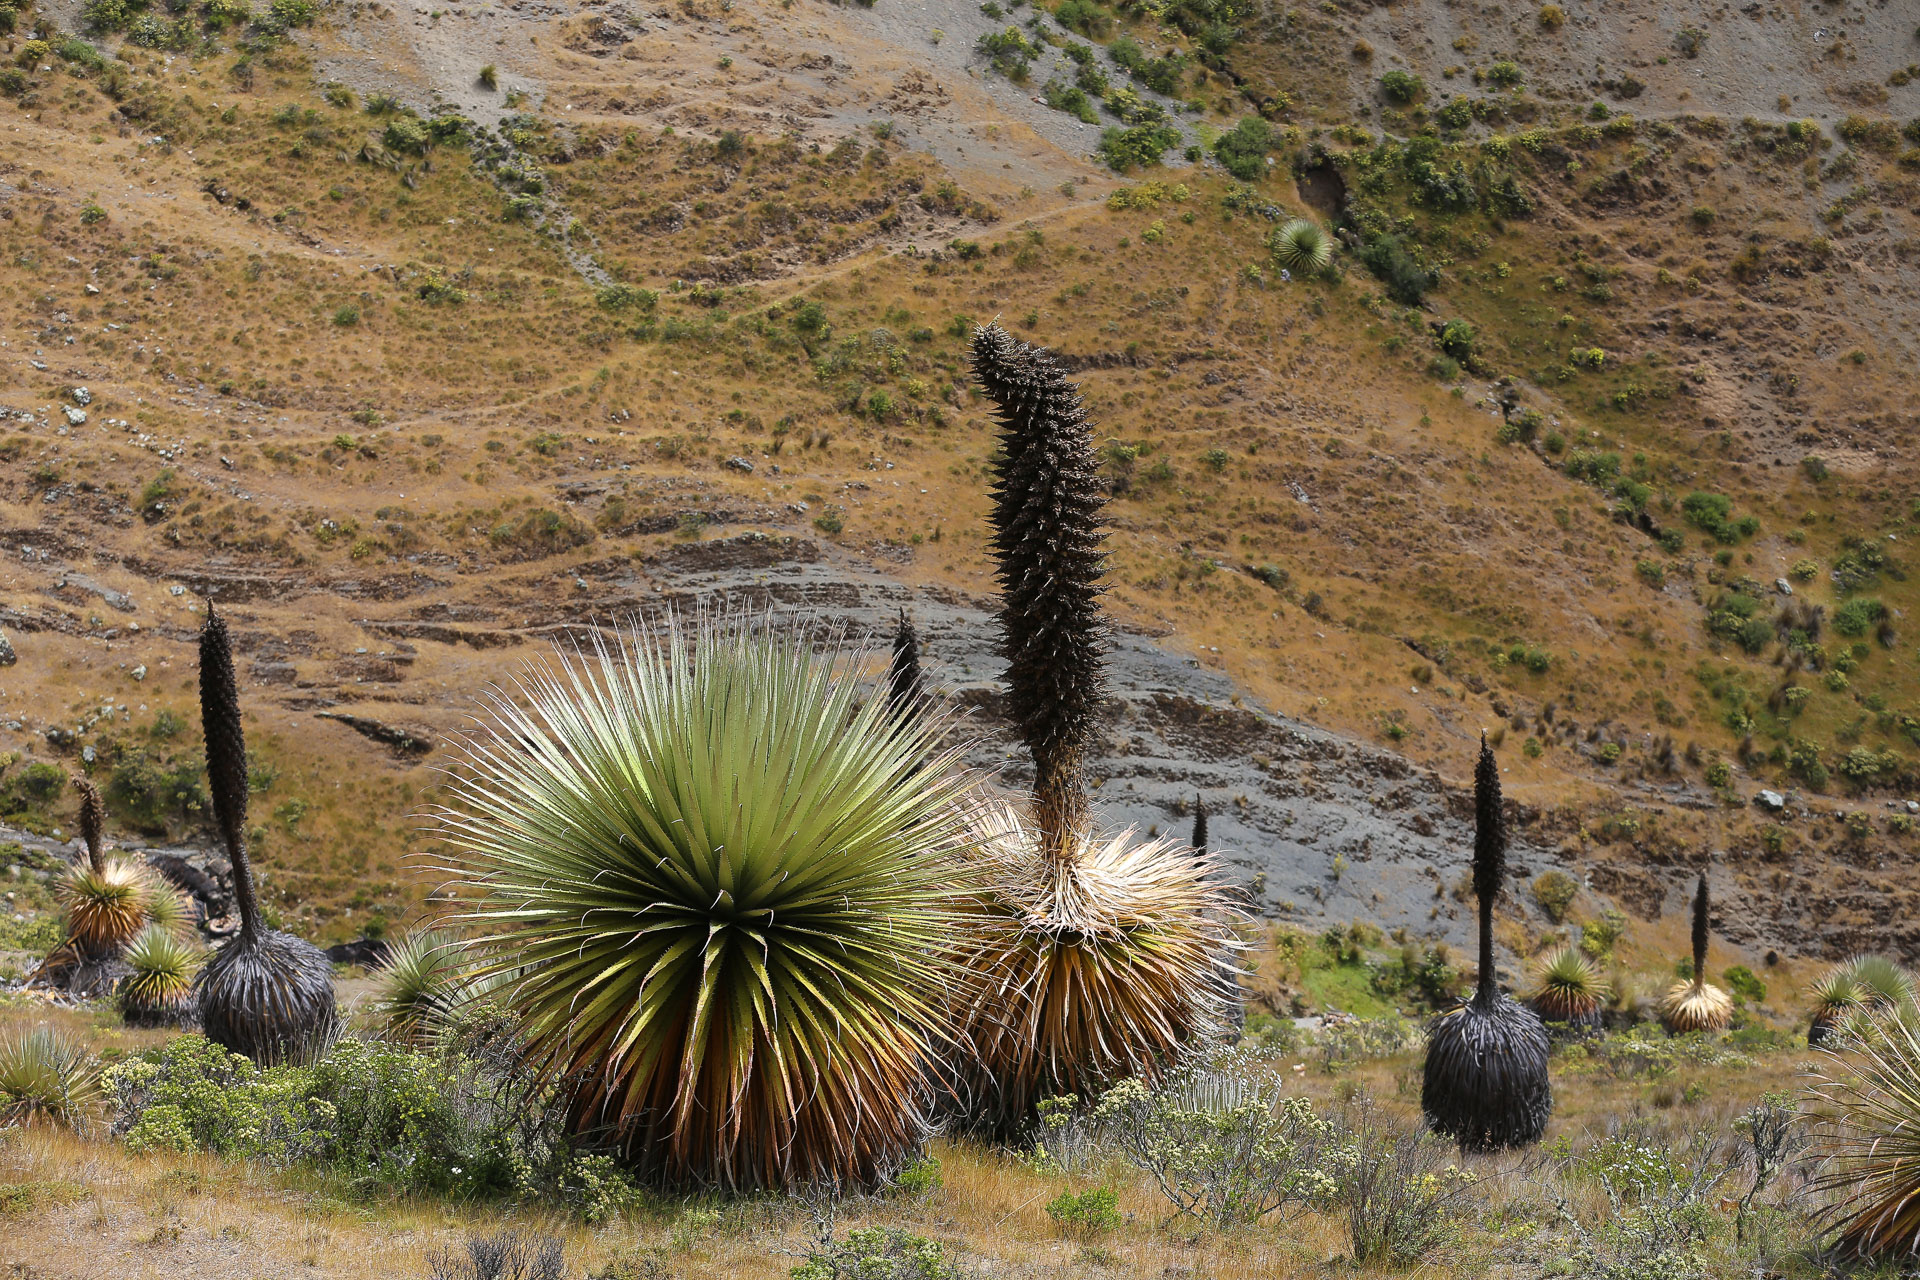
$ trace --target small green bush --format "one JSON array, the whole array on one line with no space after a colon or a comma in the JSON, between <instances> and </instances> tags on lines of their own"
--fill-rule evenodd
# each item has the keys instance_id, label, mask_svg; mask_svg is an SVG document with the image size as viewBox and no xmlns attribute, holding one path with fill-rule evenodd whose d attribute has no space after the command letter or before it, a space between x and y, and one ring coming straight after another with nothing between
<instances>
[{"instance_id":1,"label":"small green bush","mask_svg":"<svg viewBox=\"0 0 1920 1280\"><path fill-rule=\"evenodd\" d=\"M1426 94L1426 85L1419 76L1400 70L1394 70L1381 75L1379 82L1380 91L1389 102L1404 106L1418 101Z\"/></svg>"},{"instance_id":2,"label":"small green bush","mask_svg":"<svg viewBox=\"0 0 1920 1280\"><path fill-rule=\"evenodd\" d=\"M1723 977L1729 990L1741 1000L1753 1003L1764 1001L1767 989L1765 983L1746 966L1736 965L1725 971Z\"/></svg>"},{"instance_id":3,"label":"small green bush","mask_svg":"<svg viewBox=\"0 0 1920 1280\"><path fill-rule=\"evenodd\" d=\"M1086 1239L1111 1230L1120 1225L1121 1217L1117 1207L1118 1195L1113 1187L1101 1185L1076 1194L1066 1190L1045 1206L1045 1210L1062 1234Z\"/></svg>"},{"instance_id":4,"label":"small green bush","mask_svg":"<svg viewBox=\"0 0 1920 1280\"><path fill-rule=\"evenodd\" d=\"M1124 129L1110 128L1104 132L1097 150L1103 161L1116 172L1125 172L1159 163L1165 152L1181 141L1180 131L1168 125L1144 124Z\"/></svg>"},{"instance_id":5,"label":"small green bush","mask_svg":"<svg viewBox=\"0 0 1920 1280\"><path fill-rule=\"evenodd\" d=\"M810 1248L806 1262L791 1270L791 1280L966 1280L966 1275L940 1242L894 1227L865 1227L848 1231L843 1240L818 1243Z\"/></svg>"},{"instance_id":6,"label":"small green bush","mask_svg":"<svg viewBox=\"0 0 1920 1280\"><path fill-rule=\"evenodd\" d=\"M1564 921L1571 905L1580 892L1579 882L1571 876L1558 870L1551 870L1541 874L1534 879L1531 887L1534 898L1553 923L1558 924Z\"/></svg>"},{"instance_id":7,"label":"small green bush","mask_svg":"<svg viewBox=\"0 0 1920 1280\"><path fill-rule=\"evenodd\" d=\"M1272 129L1266 120L1258 116L1242 117L1233 129L1221 135L1213 144L1213 154L1233 176L1245 182L1254 182L1266 173L1266 156L1273 144Z\"/></svg>"},{"instance_id":8,"label":"small green bush","mask_svg":"<svg viewBox=\"0 0 1920 1280\"><path fill-rule=\"evenodd\" d=\"M1832 616L1832 626L1835 632L1843 636L1858 637L1866 635L1887 613L1885 605L1876 597L1852 597L1838 606Z\"/></svg>"}]
</instances>

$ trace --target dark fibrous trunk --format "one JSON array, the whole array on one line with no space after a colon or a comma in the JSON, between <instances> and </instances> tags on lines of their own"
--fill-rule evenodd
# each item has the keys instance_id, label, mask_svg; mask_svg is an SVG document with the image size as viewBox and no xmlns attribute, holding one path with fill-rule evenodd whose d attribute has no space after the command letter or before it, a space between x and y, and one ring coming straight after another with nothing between
<instances>
[{"instance_id":1,"label":"dark fibrous trunk","mask_svg":"<svg viewBox=\"0 0 1920 1280\"><path fill-rule=\"evenodd\" d=\"M1551 1110L1547 1032L1538 1014L1497 991L1491 912L1504 883L1507 835L1496 760L1483 735L1475 776L1475 844L1472 879L1478 897L1480 969L1475 996L1469 1003L1435 1019L1430 1028L1422 1095L1422 1108L1433 1130L1454 1139L1467 1151L1486 1151L1532 1144L1542 1136Z\"/></svg>"},{"instance_id":2,"label":"dark fibrous trunk","mask_svg":"<svg viewBox=\"0 0 1920 1280\"><path fill-rule=\"evenodd\" d=\"M1505 995L1483 1004L1479 999L1437 1019L1430 1031L1421 1106L1432 1128L1472 1152L1527 1146L1542 1137L1552 1108L1548 1073L1549 1039L1539 1017Z\"/></svg>"},{"instance_id":3,"label":"dark fibrous trunk","mask_svg":"<svg viewBox=\"0 0 1920 1280\"><path fill-rule=\"evenodd\" d=\"M1207 816L1203 801L1196 794L1195 805L1195 815L1190 843L1192 848L1199 853L1206 853L1208 843Z\"/></svg>"},{"instance_id":4,"label":"dark fibrous trunk","mask_svg":"<svg viewBox=\"0 0 1920 1280\"><path fill-rule=\"evenodd\" d=\"M1490 1002L1497 992L1492 931L1492 907L1502 891L1505 876L1507 832L1496 760L1483 734L1480 752L1475 771L1475 849L1473 867L1473 881L1479 909L1479 976L1475 1003Z\"/></svg>"}]
</instances>

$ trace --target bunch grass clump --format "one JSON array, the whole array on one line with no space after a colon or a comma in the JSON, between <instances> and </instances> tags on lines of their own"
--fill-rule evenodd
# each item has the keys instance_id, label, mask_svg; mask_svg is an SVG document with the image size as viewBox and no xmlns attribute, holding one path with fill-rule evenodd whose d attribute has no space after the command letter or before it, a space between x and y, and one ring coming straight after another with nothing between
<instances>
[{"instance_id":1,"label":"bunch grass clump","mask_svg":"<svg viewBox=\"0 0 1920 1280\"><path fill-rule=\"evenodd\" d=\"M201 970L196 981L196 1011L207 1038L262 1065L311 1061L323 1055L340 1033L330 961L316 946L293 935L263 927L244 836L248 790L245 745L229 634L224 619L216 616L211 605L200 635L200 691L210 790L215 818L232 864L235 894L242 921L240 930Z\"/></svg>"},{"instance_id":2,"label":"bunch grass clump","mask_svg":"<svg viewBox=\"0 0 1920 1280\"><path fill-rule=\"evenodd\" d=\"M939 748L949 721L927 712L902 722L885 698L864 695L859 662L838 637L741 617L626 627L613 650L601 641L526 670L510 694L491 695L479 730L467 741L442 825L455 887L466 895L464 918L492 943L478 969L504 981L499 1000L535 1073L568 1088L570 1128L606 1144L642 1178L667 1186L741 1189L876 1183L916 1148L927 1132L941 994L953 984L969 779L953 767L959 747Z\"/></svg>"},{"instance_id":3,"label":"bunch grass clump","mask_svg":"<svg viewBox=\"0 0 1920 1280\"><path fill-rule=\"evenodd\" d=\"M193 994L194 978L202 957L178 934L152 924L136 938L124 956L131 971L121 982L118 991L123 1015L130 1024L141 1026L179 1025L192 1019L194 1003Z\"/></svg>"},{"instance_id":4,"label":"bunch grass clump","mask_svg":"<svg viewBox=\"0 0 1920 1280\"><path fill-rule=\"evenodd\" d=\"M0 1038L0 1127L41 1123L80 1129L87 1124L102 1098L97 1063L77 1041L62 1032L43 1027Z\"/></svg>"},{"instance_id":5,"label":"bunch grass clump","mask_svg":"<svg viewBox=\"0 0 1920 1280\"><path fill-rule=\"evenodd\" d=\"M1698 881L1692 911L1693 977L1675 983L1662 998L1659 1007L1660 1020L1670 1034L1723 1031L1730 1025L1733 1009L1731 997L1722 989L1706 982L1706 961L1708 941L1709 898L1706 875L1702 873Z\"/></svg>"},{"instance_id":6,"label":"bunch grass clump","mask_svg":"<svg viewBox=\"0 0 1920 1280\"><path fill-rule=\"evenodd\" d=\"M1473 881L1479 907L1479 975L1475 994L1469 1002L1437 1017L1430 1028L1422 1091L1422 1108L1433 1130L1458 1142L1466 1151L1487 1151L1531 1145L1543 1135L1553 1105L1548 1071L1549 1041L1539 1015L1497 990L1491 912L1505 880L1507 833L1495 758L1483 737L1475 775L1476 829Z\"/></svg>"}]
</instances>

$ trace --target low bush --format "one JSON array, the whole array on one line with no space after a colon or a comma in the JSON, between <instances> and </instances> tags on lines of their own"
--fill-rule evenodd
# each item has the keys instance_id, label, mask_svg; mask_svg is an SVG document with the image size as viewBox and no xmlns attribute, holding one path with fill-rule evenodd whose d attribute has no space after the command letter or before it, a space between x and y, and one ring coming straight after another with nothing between
<instances>
[{"instance_id":1,"label":"low bush","mask_svg":"<svg viewBox=\"0 0 1920 1280\"><path fill-rule=\"evenodd\" d=\"M1202 1083L1198 1072L1189 1072L1154 1090L1136 1079L1123 1082L1102 1098L1096 1113L1106 1135L1125 1160L1148 1174L1179 1213L1221 1228L1252 1223L1279 1209L1304 1209L1324 1196L1326 1184L1317 1167L1332 1130L1302 1098L1281 1098L1279 1080L1271 1071L1236 1077L1238 1096L1211 1100L1194 1096L1193 1086Z\"/></svg>"},{"instance_id":2,"label":"low bush","mask_svg":"<svg viewBox=\"0 0 1920 1280\"><path fill-rule=\"evenodd\" d=\"M1579 882L1571 876L1563 872L1552 870L1543 873L1535 878L1531 887L1535 900L1547 914L1550 920L1557 924L1563 922L1572 903L1580 891Z\"/></svg>"},{"instance_id":3,"label":"low bush","mask_svg":"<svg viewBox=\"0 0 1920 1280\"><path fill-rule=\"evenodd\" d=\"M1383 235L1369 242L1360 252L1360 261L1383 284L1391 300L1407 306L1419 306L1423 302L1426 291L1436 283L1436 273L1420 266L1397 238L1390 235Z\"/></svg>"},{"instance_id":4,"label":"low bush","mask_svg":"<svg viewBox=\"0 0 1920 1280\"><path fill-rule=\"evenodd\" d=\"M1267 171L1266 158L1273 142L1272 129L1266 120L1258 116L1249 116L1241 119L1233 129L1221 135L1213 144L1212 153L1233 176L1245 182L1257 181Z\"/></svg>"},{"instance_id":5,"label":"low bush","mask_svg":"<svg viewBox=\"0 0 1920 1280\"><path fill-rule=\"evenodd\" d=\"M131 1057L104 1073L116 1130L131 1151L199 1152L258 1161L273 1167L305 1166L340 1173L363 1187L467 1197L582 1188L581 1173L554 1136L558 1129L543 1095L530 1093L482 1059L428 1054L392 1045L343 1039L327 1057L312 1065L263 1068L196 1034Z\"/></svg>"},{"instance_id":6,"label":"low bush","mask_svg":"<svg viewBox=\"0 0 1920 1280\"><path fill-rule=\"evenodd\" d=\"M791 1270L792 1280L967 1280L970 1275L940 1242L895 1227L869 1227L850 1230L840 1242L825 1237L810 1248L805 1263Z\"/></svg>"},{"instance_id":7,"label":"low bush","mask_svg":"<svg viewBox=\"0 0 1920 1280\"><path fill-rule=\"evenodd\" d=\"M1077 1194L1066 1190L1045 1206L1045 1211L1063 1234L1085 1239L1112 1230L1121 1224L1121 1216L1117 1208L1118 1194L1111 1186L1101 1185Z\"/></svg>"}]
</instances>

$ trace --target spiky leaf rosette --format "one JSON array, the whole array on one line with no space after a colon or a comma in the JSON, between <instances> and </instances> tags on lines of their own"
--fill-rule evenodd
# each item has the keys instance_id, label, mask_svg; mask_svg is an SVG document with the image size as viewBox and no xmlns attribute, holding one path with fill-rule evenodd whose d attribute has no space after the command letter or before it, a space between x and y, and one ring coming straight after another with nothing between
<instances>
[{"instance_id":1,"label":"spiky leaf rosette","mask_svg":"<svg viewBox=\"0 0 1920 1280\"><path fill-rule=\"evenodd\" d=\"M64 1033L45 1027L0 1038L0 1127L43 1122L70 1128L84 1128L102 1098L97 1063L81 1044Z\"/></svg>"},{"instance_id":2,"label":"spiky leaf rosette","mask_svg":"<svg viewBox=\"0 0 1920 1280\"><path fill-rule=\"evenodd\" d=\"M1892 1012L1863 1015L1873 1022L1871 1033L1845 1039L1846 1052L1823 1051L1815 1087L1832 1115L1815 1133L1826 1162L1813 1187L1836 1198L1828 1212L1837 1251L1847 1260L1910 1260L1920 1252L1920 1027Z\"/></svg>"},{"instance_id":3,"label":"spiky leaf rosette","mask_svg":"<svg viewBox=\"0 0 1920 1280\"><path fill-rule=\"evenodd\" d=\"M939 715L898 722L883 699L864 697L857 674L862 656L808 631L735 619L705 620L690 634L632 624L610 652L604 643L528 668L511 694L494 693L451 785L442 831L454 850L445 869L471 903L464 916L497 946L482 971L513 974L503 1001L535 1071L570 1084L572 1126L612 1144L644 1179L673 1186L779 1188L820 1181L870 1185L925 1136L940 992L951 984L962 887L963 799L971 784L936 745L949 726Z\"/></svg>"},{"instance_id":4,"label":"spiky leaf rosette","mask_svg":"<svg viewBox=\"0 0 1920 1280\"><path fill-rule=\"evenodd\" d=\"M338 1035L340 1027L332 983L332 968L324 953L306 940L262 927L245 839L248 780L244 738L230 638L224 621L210 609L200 635L200 692L210 791L214 814L232 865L235 894L242 920L241 931L203 966L196 982L196 1002L202 1029L211 1040L262 1065L309 1061L323 1055Z\"/></svg>"},{"instance_id":5,"label":"spiky leaf rosette","mask_svg":"<svg viewBox=\"0 0 1920 1280\"><path fill-rule=\"evenodd\" d=\"M196 914L192 903L179 889L149 874L144 903L149 925L183 938L194 929Z\"/></svg>"},{"instance_id":6,"label":"spiky leaf rosette","mask_svg":"<svg viewBox=\"0 0 1920 1280\"><path fill-rule=\"evenodd\" d=\"M1814 982L1808 990L1815 1006L1808 1033L1809 1047L1819 1047L1834 1037L1835 1029L1853 1014L1870 1007L1869 995L1856 978L1851 963L1843 963L1833 967Z\"/></svg>"},{"instance_id":7,"label":"spiky leaf rosette","mask_svg":"<svg viewBox=\"0 0 1920 1280\"><path fill-rule=\"evenodd\" d=\"M1208 841L1207 816L1203 800L1196 794L1195 803L1195 814L1190 844L1196 853L1203 854L1207 853Z\"/></svg>"},{"instance_id":8,"label":"spiky leaf rosette","mask_svg":"<svg viewBox=\"0 0 1920 1280\"><path fill-rule=\"evenodd\" d=\"M1101 509L1105 500L1088 422L1078 391L1049 352L1014 340L997 323L975 330L972 347L974 373L981 388L994 403L1001 434L990 513L991 539L1003 595L1002 628L1011 715L1036 764L1035 810L1047 856L1065 857L1087 825L1090 809L1080 768L1097 728L1097 712L1105 693L1104 664L1106 629L1099 606L1103 568Z\"/></svg>"},{"instance_id":9,"label":"spiky leaf rosette","mask_svg":"<svg viewBox=\"0 0 1920 1280\"><path fill-rule=\"evenodd\" d=\"M83 958L99 959L118 955L146 924L149 884L139 868L123 859L106 859L97 871L89 865L72 866L56 889L65 911L67 934Z\"/></svg>"},{"instance_id":10,"label":"spiky leaf rosette","mask_svg":"<svg viewBox=\"0 0 1920 1280\"><path fill-rule=\"evenodd\" d=\"M1905 1011L1911 1009L1916 1000L1915 985L1912 975L1895 961L1883 955L1865 954L1851 958L1844 967L1859 991L1862 999L1878 1011Z\"/></svg>"},{"instance_id":11,"label":"spiky leaf rosette","mask_svg":"<svg viewBox=\"0 0 1920 1280\"><path fill-rule=\"evenodd\" d=\"M1293 219L1275 231L1269 240L1269 249L1276 264L1291 271L1301 273L1323 270L1330 264L1333 254L1333 240L1318 224L1305 219Z\"/></svg>"},{"instance_id":12,"label":"spiky leaf rosette","mask_svg":"<svg viewBox=\"0 0 1920 1280\"><path fill-rule=\"evenodd\" d=\"M106 813L104 801L98 788L89 778L75 776L71 782L80 796L79 825L91 868L96 872L104 871L104 849Z\"/></svg>"},{"instance_id":13,"label":"spiky leaf rosette","mask_svg":"<svg viewBox=\"0 0 1920 1280\"><path fill-rule=\"evenodd\" d=\"M1590 960L1575 947L1569 946L1554 953L1537 967L1534 977L1533 990L1526 1004L1544 1021L1584 1029L1598 1028L1609 989L1607 982Z\"/></svg>"},{"instance_id":14,"label":"spiky leaf rosette","mask_svg":"<svg viewBox=\"0 0 1920 1280\"><path fill-rule=\"evenodd\" d=\"M1697 978L1675 982L1660 1000L1658 1012L1663 1027L1671 1034L1724 1031L1730 1025L1733 1009L1731 997L1722 989Z\"/></svg>"},{"instance_id":15,"label":"spiky leaf rosette","mask_svg":"<svg viewBox=\"0 0 1920 1280\"><path fill-rule=\"evenodd\" d=\"M1491 912L1504 883L1507 834L1496 760L1484 736L1475 773L1475 850L1472 875L1479 906L1479 977L1472 1001L1435 1019L1430 1027L1422 1096L1423 1109L1433 1130L1456 1140L1466 1150L1491 1150L1532 1144L1543 1134L1551 1109L1547 1034L1538 1014L1497 991Z\"/></svg>"},{"instance_id":16,"label":"spiky leaf rosette","mask_svg":"<svg viewBox=\"0 0 1920 1280\"><path fill-rule=\"evenodd\" d=\"M191 1018L193 1011L193 980L202 958L199 952L176 934L151 925L136 938L124 956L131 971L120 983L118 993L123 1014L129 1023L138 1026L177 1025Z\"/></svg>"},{"instance_id":17,"label":"spiky leaf rosette","mask_svg":"<svg viewBox=\"0 0 1920 1280\"><path fill-rule=\"evenodd\" d=\"M954 1026L964 1049L955 1086L965 1125L1002 1140L1012 1139L1031 1123L1040 1100L1068 1093L1091 1098L1122 1077L1156 1078L1222 1023L1228 1009L1218 961L1237 948L1233 920L1212 862L1168 839L1140 841L1132 830L1104 837L1087 837L1062 861L1041 854L1040 834L1002 802L977 817L976 868L984 883L963 966L968 980L954 991Z\"/></svg>"},{"instance_id":18,"label":"spiky leaf rosette","mask_svg":"<svg viewBox=\"0 0 1920 1280\"><path fill-rule=\"evenodd\" d=\"M377 985L373 1011L388 1036L405 1044L420 1044L448 1024L465 990L465 975L459 940L449 931L425 930L412 932L391 948L374 976Z\"/></svg>"},{"instance_id":19,"label":"spiky leaf rosette","mask_svg":"<svg viewBox=\"0 0 1920 1280\"><path fill-rule=\"evenodd\" d=\"M1437 1018L1430 1028L1422 1095L1422 1108L1433 1131L1455 1139L1466 1151L1489 1151L1530 1145L1541 1139L1551 1113L1552 1100L1548 1073L1549 1039L1537 1014L1502 994L1490 1001L1473 1001Z\"/></svg>"}]
</instances>

